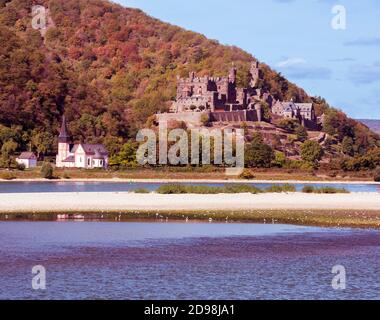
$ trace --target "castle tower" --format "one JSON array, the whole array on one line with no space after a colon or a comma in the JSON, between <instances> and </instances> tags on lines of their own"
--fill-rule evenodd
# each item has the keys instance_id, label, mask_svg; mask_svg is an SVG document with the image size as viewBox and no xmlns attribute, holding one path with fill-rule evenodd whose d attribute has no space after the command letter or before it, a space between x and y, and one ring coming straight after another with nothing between
<instances>
[{"instance_id":1,"label":"castle tower","mask_svg":"<svg viewBox=\"0 0 380 320\"><path fill-rule=\"evenodd\" d=\"M229 78L229 82L234 84L236 81L237 73L237 69L234 67L233 66L230 70L228 80Z\"/></svg>"},{"instance_id":2,"label":"castle tower","mask_svg":"<svg viewBox=\"0 0 380 320\"><path fill-rule=\"evenodd\" d=\"M255 88L257 85L258 81L260 77L259 72L259 62L256 60L251 63L250 73L251 75L251 80L250 84L252 88Z\"/></svg>"},{"instance_id":3,"label":"castle tower","mask_svg":"<svg viewBox=\"0 0 380 320\"><path fill-rule=\"evenodd\" d=\"M58 153L56 159L56 163L57 167L63 167L62 161L66 159L69 155L70 151L70 137L68 133L65 116L63 116L62 123L59 136L58 139Z\"/></svg>"}]
</instances>

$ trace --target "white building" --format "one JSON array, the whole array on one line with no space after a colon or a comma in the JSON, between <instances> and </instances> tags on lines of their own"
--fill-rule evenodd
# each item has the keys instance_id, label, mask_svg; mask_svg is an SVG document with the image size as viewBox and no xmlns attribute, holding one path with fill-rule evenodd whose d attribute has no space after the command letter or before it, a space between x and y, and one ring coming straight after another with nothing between
<instances>
[{"instance_id":1,"label":"white building","mask_svg":"<svg viewBox=\"0 0 380 320\"><path fill-rule=\"evenodd\" d=\"M27 168L33 168L37 166L37 156L32 152L22 152L19 157L16 158L16 162L20 165L24 165L26 169Z\"/></svg>"},{"instance_id":2,"label":"white building","mask_svg":"<svg viewBox=\"0 0 380 320\"><path fill-rule=\"evenodd\" d=\"M65 117L63 119L59 137L58 138L58 153L56 159L56 166L60 168L82 168L86 169L101 168L108 168L108 152L104 145L100 144L86 144L82 143L76 144L70 144L70 136L69 136L66 124Z\"/></svg>"}]
</instances>

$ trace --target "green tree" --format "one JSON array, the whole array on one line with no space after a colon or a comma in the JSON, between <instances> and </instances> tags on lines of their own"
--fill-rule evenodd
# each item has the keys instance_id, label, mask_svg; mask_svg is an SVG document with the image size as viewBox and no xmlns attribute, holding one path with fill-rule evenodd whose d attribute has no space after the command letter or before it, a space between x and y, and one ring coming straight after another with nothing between
<instances>
[{"instance_id":1,"label":"green tree","mask_svg":"<svg viewBox=\"0 0 380 320\"><path fill-rule=\"evenodd\" d=\"M118 153L110 158L109 164L112 166L129 167L133 167L137 165L137 162L136 155L138 147L137 143L131 142L133 141L129 141L123 145L119 153Z\"/></svg>"},{"instance_id":2,"label":"green tree","mask_svg":"<svg viewBox=\"0 0 380 320\"><path fill-rule=\"evenodd\" d=\"M286 163L286 157L284 153L282 152L276 151L275 153L275 157L274 164L279 167L284 167Z\"/></svg>"},{"instance_id":3,"label":"green tree","mask_svg":"<svg viewBox=\"0 0 380 320\"><path fill-rule=\"evenodd\" d=\"M301 156L303 161L311 163L317 165L318 163L322 158L324 154L322 147L315 141L309 140L305 142L304 142L301 147Z\"/></svg>"},{"instance_id":4,"label":"green tree","mask_svg":"<svg viewBox=\"0 0 380 320\"><path fill-rule=\"evenodd\" d=\"M293 119L283 119L279 121L278 126L279 127L289 132L295 132L296 128L298 128L300 125L298 121Z\"/></svg>"},{"instance_id":5,"label":"green tree","mask_svg":"<svg viewBox=\"0 0 380 320\"><path fill-rule=\"evenodd\" d=\"M296 135L298 140L302 142L305 142L308 138L308 133L305 127L301 125L300 125L296 127L295 132Z\"/></svg>"},{"instance_id":6,"label":"green tree","mask_svg":"<svg viewBox=\"0 0 380 320\"><path fill-rule=\"evenodd\" d=\"M350 137L345 137L342 142L342 152L346 155L350 156L354 156L355 151L354 150L354 143L352 138Z\"/></svg>"},{"instance_id":7,"label":"green tree","mask_svg":"<svg viewBox=\"0 0 380 320\"><path fill-rule=\"evenodd\" d=\"M247 167L271 167L272 161L276 158L273 150L269 145L265 144L262 137L260 133L255 133L251 143L247 145L245 152L245 163Z\"/></svg>"},{"instance_id":8,"label":"green tree","mask_svg":"<svg viewBox=\"0 0 380 320\"><path fill-rule=\"evenodd\" d=\"M38 158L39 158L41 154L45 155L46 153L51 152L53 151L54 138L52 134L48 132L34 132L32 136L31 141L33 146L37 152Z\"/></svg>"},{"instance_id":9,"label":"green tree","mask_svg":"<svg viewBox=\"0 0 380 320\"><path fill-rule=\"evenodd\" d=\"M12 140L9 140L2 144L1 151L0 162L0 166L7 168L9 168L13 167L17 165L13 157L14 152L18 149L18 144Z\"/></svg>"},{"instance_id":10,"label":"green tree","mask_svg":"<svg viewBox=\"0 0 380 320\"><path fill-rule=\"evenodd\" d=\"M45 179L53 179L54 177L54 170L51 164L47 162L46 162L42 165L41 172L41 177Z\"/></svg>"}]
</instances>

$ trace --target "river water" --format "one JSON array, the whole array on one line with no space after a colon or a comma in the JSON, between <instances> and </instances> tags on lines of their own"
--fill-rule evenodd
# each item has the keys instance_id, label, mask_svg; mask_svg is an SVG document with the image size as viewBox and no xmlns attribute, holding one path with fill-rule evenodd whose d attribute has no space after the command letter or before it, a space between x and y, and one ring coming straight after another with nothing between
<instances>
[{"instance_id":1,"label":"river water","mask_svg":"<svg viewBox=\"0 0 380 320\"><path fill-rule=\"evenodd\" d=\"M242 224L130 222L126 223L108 222L0 222L0 299L380 299L380 232L373 230L336 229L279 225ZM46 290L32 290L32 267L40 264L46 269ZM333 277L332 268L337 265L345 266L346 273L346 290L334 290L331 284Z\"/></svg>"},{"instance_id":2,"label":"river water","mask_svg":"<svg viewBox=\"0 0 380 320\"><path fill-rule=\"evenodd\" d=\"M0 193L28 193L51 192L121 192L132 191L140 188L144 188L153 191L163 184L161 183L139 183L133 182L129 183L115 182L78 182L70 181L60 182L54 181L56 182L0 182ZM313 184L307 184L317 187L323 187L328 186L338 188L344 188L351 192L380 192L380 185L376 184L330 184L317 183ZM277 183L260 183L244 182L243 180L242 184L249 184L261 188L265 188L274 185L282 185ZM224 186L223 183L180 183L186 185ZM295 184L297 191L301 191L306 184L300 183L299 184Z\"/></svg>"}]
</instances>

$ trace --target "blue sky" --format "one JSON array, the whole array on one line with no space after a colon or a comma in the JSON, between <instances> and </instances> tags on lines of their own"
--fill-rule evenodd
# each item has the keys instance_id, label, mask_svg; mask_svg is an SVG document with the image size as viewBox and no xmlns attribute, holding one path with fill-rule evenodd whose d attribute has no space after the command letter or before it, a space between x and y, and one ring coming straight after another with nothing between
<instances>
[{"instance_id":1,"label":"blue sky","mask_svg":"<svg viewBox=\"0 0 380 320\"><path fill-rule=\"evenodd\" d=\"M247 51L276 70L281 72L291 81L304 88L309 94L324 96L331 105L343 110L351 116L357 118L380 118L380 0L244 0L194 0L190 1L168 0L153 1L149 0L115 0L124 6L140 8L150 15L164 21L204 34L209 38L216 39L222 44L235 45ZM330 23L336 15L331 10L336 5L343 5L346 11L346 30L334 30Z\"/></svg>"}]
</instances>

